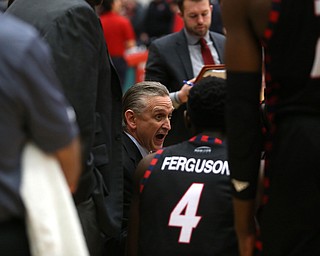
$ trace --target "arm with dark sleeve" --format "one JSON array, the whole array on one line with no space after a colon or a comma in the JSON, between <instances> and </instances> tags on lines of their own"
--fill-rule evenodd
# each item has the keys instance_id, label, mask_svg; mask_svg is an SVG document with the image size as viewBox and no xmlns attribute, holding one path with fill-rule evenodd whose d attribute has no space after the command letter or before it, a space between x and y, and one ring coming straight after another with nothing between
<instances>
[{"instance_id":1,"label":"arm with dark sleeve","mask_svg":"<svg viewBox=\"0 0 320 256\"><path fill-rule=\"evenodd\" d=\"M262 57L261 46L250 25L247 13L249 9L249 0L224 0L222 9L224 21L227 30L226 49L225 55L226 59L228 92L226 113L229 159L234 198L235 224L238 237L241 255L252 255L255 238L255 227L254 222L256 189L259 170L261 150L261 130L259 106L259 99L261 84L261 75Z\"/></svg>"},{"instance_id":2,"label":"arm with dark sleeve","mask_svg":"<svg viewBox=\"0 0 320 256\"><path fill-rule=\"evenodd\" d=\"M178 108L182 104L186 102L188 97L189 91L191 88L188 84L183 84L183 80L187 80L187 77L185 77L179 81L175 81L179 75L176 73L174 78L169 76L171 72L177 72L182 67L178 67L175 69L171 66L175 64L172 63L168 64L165 57L163 52L164 50L162 45L157 42L153 42L149 48L148 59L146 65L146 71L145 80L152 81L159 81L167 87L170 92L170 97L172 101L174 108ZM168 45L167 53L172 47L172 45ZM169 57L176 58L173 55ZM194 81L194 78L189 80Z\"/></svg>"},{"instance_id":3,"label":"arm with dark sleeve","mask_svg":"<svg viewBox=\"0 0 320 256\"><path fill-rule=\"evenodd\" d=\"M81 171L80 143L78 137L78 129L75 121L73 109L69 105L64 96L62 89L50 63L50 57L48 49L39 38L35 38L28 49L25 53L24 61L22 64L21 71L24 81L20 83L26 86L19 87L18 94L21 100L22 104L17 106L23 109L26 116L26 124L29 134L29 139L39 146L44 151L55 156L60 164L68 185L69 185L71 192L75 192Z\"/></svg>"},{"instance_id":4,"label":"arm with dark sleeve","mask_svg":"<svg viewBox=\"0 0 320 256\"><path fill-rule=\"evenodd\" d=\"M99 47L98 40L99 36L97 28L100 26L95 14L89 6L80 6L68 10L66 14L61 15L47 32L44 37L48 42L52 51L54 62L54 67L57 75L60 80L66 96L68 100L73 107L76 113L77 121L80 130L80 134L82 149L82 164L85 169L93 143L94 135L95 113L97 93L98 66L99 60L98 51Z\"/></svg>"},{"instance_id":5,"label":"arm with dark sleeve","mask_svg":"<svg viewBox=\"0 0 320 256\"><path fill-rule=\"evenodd\" d=\"M148 50L148 59L146 65L146 69L145 80L152 81L156 81L160 82L166 86L168 87L169 83L168 79L168 73L166 69L166 66L162 54L161 55L162 50L158 44L157 42L153 42L150 46ZM170 92L172 88L168 88Z\"/></svg>"},{"instance_id":6,"label":"arm with dark sleeve","mask_svg":"<svg viewBox=\"0 0 320 256\"><path fill-rule=\"evenodd\" d=\"M152 154L145 156L140 162L137 167L135 174L134 181L134 189L131 204L129 221L128 232L128 233L127 256L137 256L138 254L139 227L139 219L140 215L139 211L140 195L140 185L141 179L142 179L145 172L149 166L151 161L155 155L156 154Z\"/></svg>"}]
</instances>

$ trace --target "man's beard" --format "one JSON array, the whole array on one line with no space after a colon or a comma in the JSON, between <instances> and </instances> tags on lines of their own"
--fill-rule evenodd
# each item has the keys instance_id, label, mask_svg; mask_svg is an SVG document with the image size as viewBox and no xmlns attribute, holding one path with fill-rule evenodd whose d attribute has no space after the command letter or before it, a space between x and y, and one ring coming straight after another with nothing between
<instances>
[{"instance_id":1,"label":"man's beard","mask_svg":"<svg viewBox=\"0 0 320 256\"><path fill-rule=\"evenodd\" d=\"M191 34L195 36L202 37L203 37L207 34L208 30L208 28L204 30L199 31L199 30L194 29L190 27L185 27L189 34Z\"/></svg>"}]
</instances>

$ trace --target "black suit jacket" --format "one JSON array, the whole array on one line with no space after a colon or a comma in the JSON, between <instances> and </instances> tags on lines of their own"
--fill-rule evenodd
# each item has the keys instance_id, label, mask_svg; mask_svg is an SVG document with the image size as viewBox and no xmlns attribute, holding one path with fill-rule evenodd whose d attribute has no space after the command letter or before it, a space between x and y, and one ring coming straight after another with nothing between
<instances>
[{"instance_id":1,"label":"black suit jacket","mask_svg":"<svg viewBox=\"0 0 320 256\"><path fill-rule=\"evenodd\" d=\"M122 137L122 153L123 161L124 183L124 207L123 222L124 222L123 226L125 227L127 226L127 222L129 215L129 211L133 189L134 175L136 168L138 164L142 158L142 156L138 148L135 144L128 136L128 135L123 132Z\"/></svg>"},{"instance_id":2,"label":"black suit jacket","mask_svg":"<svg viewBox=\"0 0 320 256\"><path fill-rule=\"evenodd\" d=\"M191 60L188 48L187 40L183 29L180 31L155 40L150 46L146 68L145 80L158 81L165 85L170 92L179 91L183 84L182 80L188 80L194 78ZM183 113L185 109L185 104L184 104L174 111L171 121L171 130L165 140L165 146L171 145L188 139L190 135L184 125ZM221 63L224 63L224 49L225 37L222 35L214 32L210 32L210 37L218 53Z\"/></svg>"},{"instance_id":3,"label":"black suit jacket","mask_svg":"<svg viewBox=\"0 0 320 256\"><path fill-rule=\"evenodd\" d=\"M99 218L103 221L102 230L108 235L112 236L120 231L122 215L123 177L121 151L121 105L122 93L119 80L110 60L99 19L91 6L84 0L15 0L6 12L12 14L36 27L51 49L54 61L53 65L67 98L75 110L81 137L82 147L83 171L78 189L75 195L75 202L79 203L84 201L94 194L104 202L99 204L103 213ZM101 191L104 195L99 194Z\"/></svg>"}]
</instances>

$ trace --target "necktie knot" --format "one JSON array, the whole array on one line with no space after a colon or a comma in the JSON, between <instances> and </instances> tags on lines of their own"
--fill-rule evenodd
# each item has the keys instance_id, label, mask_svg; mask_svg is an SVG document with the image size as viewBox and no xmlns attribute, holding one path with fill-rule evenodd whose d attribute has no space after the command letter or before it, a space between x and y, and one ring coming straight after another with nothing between
<instances>
[{"instance_id":1,"label":"necktie knot","mask_svg":"<svg viewBox=\"0 0 320 256\"><path fill-rule=\"evenodd\" d=\"M205 65L214 64L215 64L214 60L209 47L208 46L206 40L204 38L200 38L201 52L203 60Z\"/></svg>"},{"instance_id":2,"label":"necktie knot","mask_svg":"<svg viewBox=\"0 0 320 256\"><path fill-rule=\"evenodd\" d=\"M207 45L207 43L205 39L204 38L200 38L199 42L200 42L201 47L206 47Z\"/></svg>"}]
</instances>

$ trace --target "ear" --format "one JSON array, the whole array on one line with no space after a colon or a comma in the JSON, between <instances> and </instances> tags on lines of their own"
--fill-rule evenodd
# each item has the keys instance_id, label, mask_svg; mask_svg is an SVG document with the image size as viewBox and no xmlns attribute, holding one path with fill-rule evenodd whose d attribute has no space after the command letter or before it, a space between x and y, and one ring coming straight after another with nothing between
<instances>
[{"instance_id":1,"label":"ear","mask_svg":"<svg viewBox=\"0 0 320 256\"><path fill-rule=\"evenodd\" d=\"M126 124L128 127L128 129L133 130L131 129L136 129L136 120L135 113L130 109L128 109L125 113Z\"/></svg>"}]
</instances>

